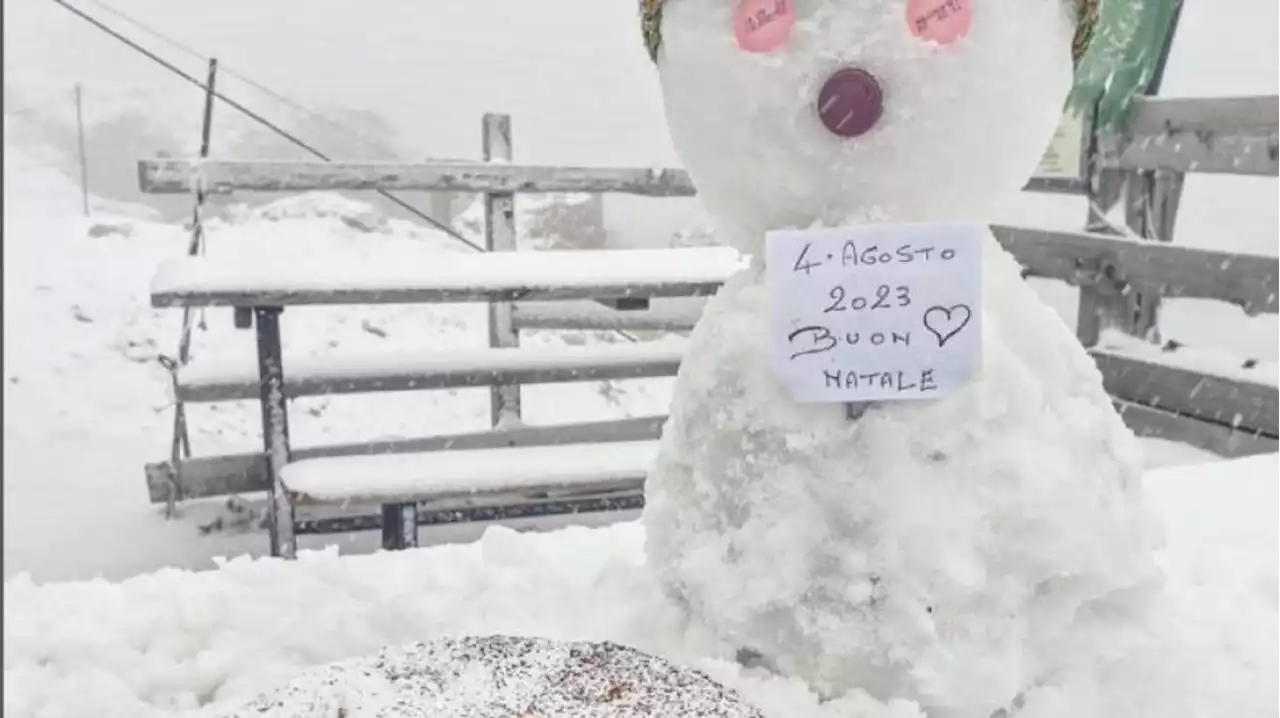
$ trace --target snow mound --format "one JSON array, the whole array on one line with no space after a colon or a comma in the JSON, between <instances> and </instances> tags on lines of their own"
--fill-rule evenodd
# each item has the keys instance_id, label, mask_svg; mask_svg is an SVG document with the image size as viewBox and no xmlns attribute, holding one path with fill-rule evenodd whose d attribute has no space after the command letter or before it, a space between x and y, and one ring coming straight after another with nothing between
<instances>
[{"instance_id":1,"label":"snow mound","mask_svg":"<svg viewBox=\"0 0 1280 718\"><path fill-rule=\"evenodd\" d=\"M445 718L518 716L557 718L637 718L659 716L666 718L760 718L761 713L703 674L613 643L561 643L535 638L488 636L440 640L381 650L377 656L340 662L304 673L282 689L259 698L227 718L288 718L334 714L348 718L405 718L426 716Z\"/></svg>"},{"instance_id":2,"label":"snow mound","mask_svg":"<svg viewBox=\"0 0 1280 718\"><path fill-rule=\"evenodd\" d=\"M770 718L922 718L915 703L899 699L881 702L860 693L824 705L804 683L741 668L681 624L644 571L642 528L635 522L598 529L573 528L538 535L491 528L478 543L340 558L337 549L304 553L296 563L245 557L223 562L215 571L162 571L112 583L98 580L39 585L23 574L4 583L5 718L140 718L220 716L314 667L372 654L384 647L462 635L541 636L553 641L613 641L699 670L736 691ZM1134 716L1275 717L1277 697L1277 481L1280 459L1270 456L1150 471L1146 492L1169 526L1169 546L1158 556L1168 578L1155 624L1162 640L1142 652L1113 651L1091 680L1068 680L1030 695L1017 718L1130 718Z\"/></svg>"}]
</instances>

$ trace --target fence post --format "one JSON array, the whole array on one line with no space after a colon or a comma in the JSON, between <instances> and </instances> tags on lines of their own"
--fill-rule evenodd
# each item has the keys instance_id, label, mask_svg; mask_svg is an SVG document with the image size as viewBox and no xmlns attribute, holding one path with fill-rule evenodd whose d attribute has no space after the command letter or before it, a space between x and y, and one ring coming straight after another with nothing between
<instances>
[{"instance_id":1,"label":"fence post","mask_svg":"<svg viewBox=\"0 0 1280 718\"><path fill-rule=\"evenodd\" d=\"M1141 239L1168 243L1173 241L1175 221L1184 183L1184 175L1179 172L1160 170L1139 170L1125 172L1125 222L1130 231ZM1131 335L1153 342L1160 342L1158 318L1161 301L1160 295L1130 292L1128 297L1130 304L1130 323L1125 329ZM1161 47L1161 52L1144 94L1154 97L1159 91L1181 15L1182 2L1175 5L1169 28Z\"/></svg>"},{"instance_id":2,"label":"fence post","mask_svg":"<svg viewBox=\"0 0 1280 718\"><path fill-rule=\"evenodd\" d=\"M204 160L208 157L210 150L212 120L215 94L215 87L218 63L216 58L210 58L208 64L205 99L203 110L199 157ZM204 249L203 211L206 198L206 192L201 180L195 188L195 204L193 210L193 222L192 235L188 250L188 255L203 254Z\"/></svg>"},{"instance_id":3,"label":"fence post","mask_svg":"<svg viewBox=\"0 0 1280 718\"><path fill-rule=\"evenodd\" d=\"M514 194L509 192L489 192L484 194L485 251L517 251L514 208ZM482 119L483 161L509 162L512 158L511 117L504 114L486 113ZM513 323L512 304L508 301L491 301L488 305L489 346L495 348L513 348L519 346L519 334ZM519 425L521 414L519 384L494 385L490 388L491 424L493 427Z\"/></svg>"},{"instance_id":4,"label":"fence post","mask_svg":"<svg viewBox=\"0 0 1280 718\"><path fill-rule=\"evenodd\" d=\"M1141 239L1169 243L1173 241L1176 216L1184 182L1183 173L1158 170L1129 172L1125 179L1125 206L1126 226ZM1128 297L1130 301L1131 323L1126 329L1128 333L1151 342L1161 342L1158 323L1161 295L1130 292Z\"/></svg>"},{"instance_id":5,"label":"fence post","mask_svg":"<svg viewBox=\"0 0 1280 718\"><path fill-rule=\"evenodd\" d=\"M171 459L174 472L181 472L181 460L192 456L185 405L176 392L177 370L189 364L193 325L193 311L191 307L184 307L178 350L178 359L171 372L175 385L175 399L173 432L171 446ZM208 158L210 146L217 64L216 57L209 60L203 112L200 151L200 158ZM204 253L203 211L206 194L202 182L198 180L195 190L196 200L193 208L192 231L187 250L189 257ZM166 517L172 517L176 510L176 503L179 498L176 488L171 490L166 505ZM200 327L205 328L203 310L201 309Z\"/></svg>"},{"instance_id":6,"label":"fence post","mask_svg":"<svg viewBox=\"0 0 1280 718\"><path fill-rule=\"evenodd\" d=\"M1081 267L1082 272L1093 275L1080 284L1077 317L1077 337L1086 348L1095 346L1099 342L1102 329L1125 326L1128 314L1128 299L1110 284L1099 281L1106 272L1105 257L1095 267ZM1119 204L1124 184L1122 174L1115 170L1097 169L1099 152L1097 131L1090 117L1090 137L1087 158L1086 197L1088 205L1085 231L1113 236L1122 234L1108 219L1108 214Z\"/></svg>"},{"instance_id":7,"label":"fence post","mask_svg":"<svg viewBox=\"0 0 1280 718\"><path fill-rule=\"evenodd\" d=\"M90 210L88 196L87 164L82 107L82 85L78 83L74 87L76 116L78 139L78 149L82 190L82 206L83 212L86 217L90 216Z\"/></svg>"},{"instance_id":8,"label":"fence post","mask_svg":"<svg viewBox=\"0 0 1280 718\"><path fill-rule=\"evenodd\" d=\"M1154 170L1097 170L1098 158L1115 150L1109 141L1105 146L1095 124L1091 123L1088 194L1089 210L1086 231L1110 234L1120 234L1105 216L1123 199L1126 229L1141 239L1172 243L1176 215L1182 192L1184 177L1183 173ZM1077 320L1077 335L1085 347L1092 347L1098 343L1102 330L1110 328L1153 342L1160 342L1158 318L1161 298L1158 294L1141 294L1123 285L1124 278L1111 275L1107 259L1101 258L1098 267L1088 268L1095 272L1095 282L1081 286ZM1179 22L1182 4L1178 2L1160 49L1161 53L1150 79L1141 94L1149 97L1158 94Z\"/></svg>"}]
</instances>

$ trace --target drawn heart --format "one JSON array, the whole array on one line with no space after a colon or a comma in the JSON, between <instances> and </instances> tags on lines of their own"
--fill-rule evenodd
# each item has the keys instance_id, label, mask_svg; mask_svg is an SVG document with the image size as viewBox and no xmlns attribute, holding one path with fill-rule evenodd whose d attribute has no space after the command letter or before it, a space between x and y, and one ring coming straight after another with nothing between
<instances>
[{"instance_id":1,"label":"drawn heart","mask_svg":"<svg viewBox=\"0 0 1280 718\"><path fill-rule=\"evenodd\" d=\"M925 311L923 318L924 325L937 339L940 347L957 334L969 323L972 313L968 305L958 304L950 307L934 306Z\"/></svg>"}]
</instances>

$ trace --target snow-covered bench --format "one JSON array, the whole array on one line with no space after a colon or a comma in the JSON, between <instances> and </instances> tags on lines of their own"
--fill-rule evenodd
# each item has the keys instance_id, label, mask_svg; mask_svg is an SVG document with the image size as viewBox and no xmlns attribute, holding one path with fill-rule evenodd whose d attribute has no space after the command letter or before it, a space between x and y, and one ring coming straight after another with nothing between
<instances>
[{"instance_id":1,"label":"snow-covered bench","mask_svg":"<svg viewBox=\"0 0 1280 718\"><path fill-rule=\"evenodd\" d=\"M348 515L371 515L370 507L381 506L386 548L416 547L420 509L448 515L466 507L471 518L485 519L485 509L503 509L490 512L491 517L511 518L520 515L572 512L576 513L640 507L644 479L658 446L656 440L647 440L405 453L306 459L286 464L279 480L292 508L342 506ZM395 529L404 533L396 537L386 533Z\"/></svg>"},{"instance_id":2,"label":"snow-covered bench","mask_svg":"<svg viewBox=\"0 0 1280 718\"><path fill-rule=\"evenodd\" d=\"M288 557L296 552L295 533L372 526L368 509L380 505L384 545L389 548L415 546L420 511L479 513L514 502L523 512L561 512L638 506L640 489L662 418L548 428L519 427L449 440L386 443L380 451L355 446L296 456L289 445L288 398L318 394L422 390L457 387L645 377L675 374L683 349L681 341L549 348L511 346L427 356L381 355L290 359L281 346L280 321L286 307L349 304L426 304L467 302L552 301L709 296L744 260L728 248L662 250L515 252L452 256L438 267L408 267L399 262L347 265L291 262L246 264L236 259L185 257L164 264L153 279L151 297L153 307L232 307L252 309L258 348L256 365L203 366L197 361L175 372L175 394L184 401L218 401L257 398L262 403L265 468L271 490L272 553ZM342 507L341 515L295 524L294 509L301 506ZM151 478L152 490L168 488L172 476Z\"/></svg>"}]
</instances>

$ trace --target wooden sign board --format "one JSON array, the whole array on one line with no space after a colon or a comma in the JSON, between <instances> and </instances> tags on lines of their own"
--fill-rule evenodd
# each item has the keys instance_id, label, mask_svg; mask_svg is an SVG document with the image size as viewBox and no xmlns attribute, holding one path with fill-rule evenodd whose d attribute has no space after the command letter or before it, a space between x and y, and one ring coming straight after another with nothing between
<instances>
[{"instance_id":1,"label":"wooden sign board","mask_svg":"<svg viewBox=\"0 0 1280 718\"><path fill-rule=\"evenodd\" d=\"M1081 181L1085 178L1087 149L1087 118L1084 114L1067 113L1064 114L1038 166L1033 174L1033 179L1073 183Z\"/></svg>"}]
</instances>

